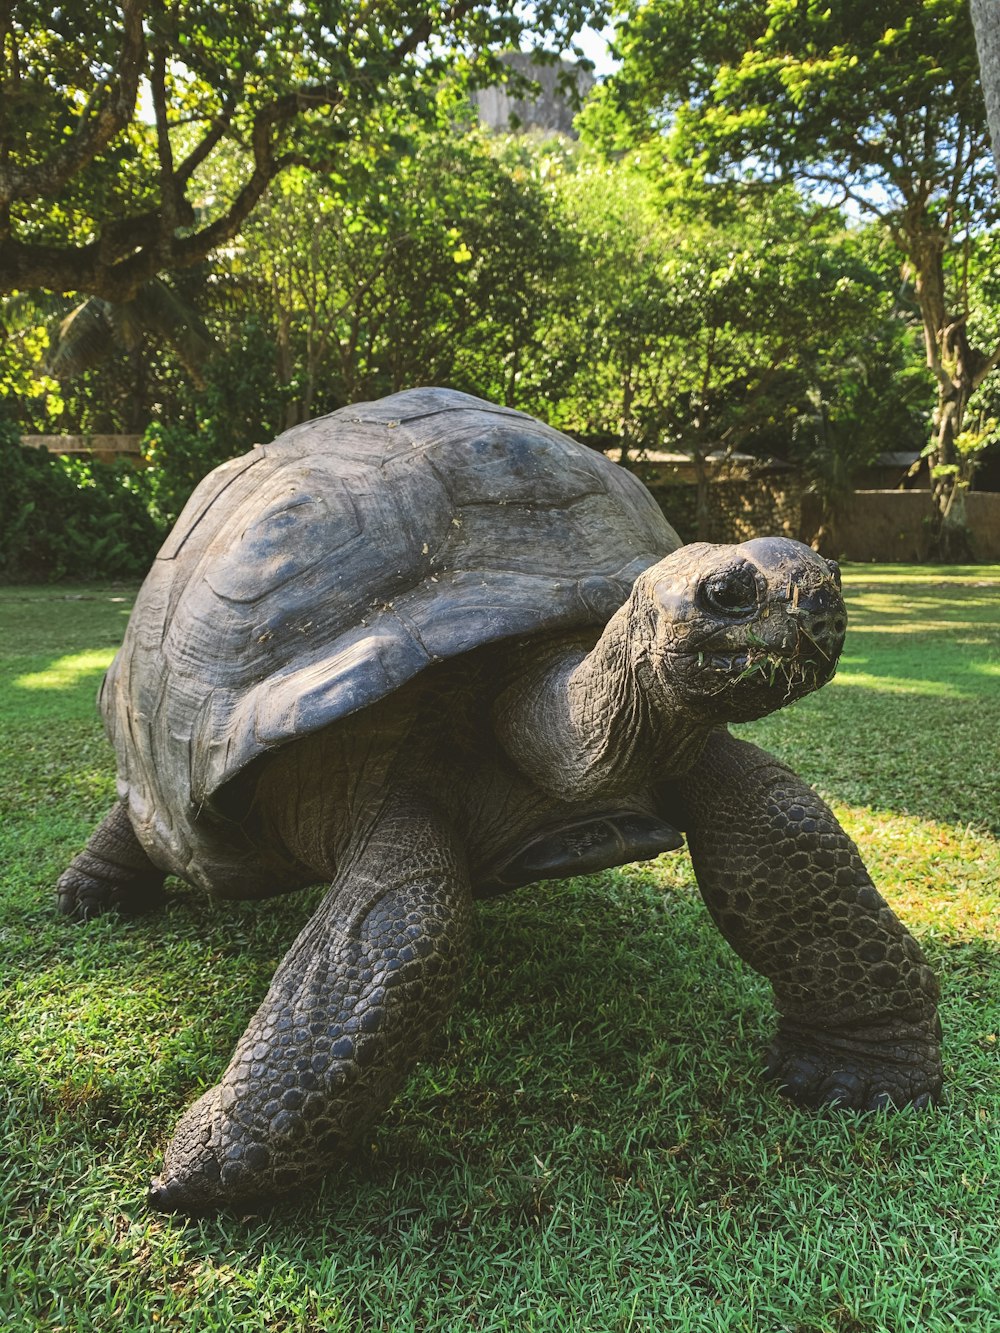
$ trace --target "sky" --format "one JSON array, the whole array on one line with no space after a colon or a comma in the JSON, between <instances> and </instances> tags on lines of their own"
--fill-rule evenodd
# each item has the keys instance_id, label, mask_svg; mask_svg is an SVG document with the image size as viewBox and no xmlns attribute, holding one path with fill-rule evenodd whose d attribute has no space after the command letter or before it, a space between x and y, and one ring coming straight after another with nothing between
<instances>
[{"instance_id":1,"label":"sky","mask_svg":"<svg viewBox=\"0 0 1000 1333\"><path fill-rule=\"evenodd\" d=\"M602 78L614 71L615 65L609 55L607 45L612 29L608 27L600 31L590 28L585 29L575 38L575 44L582 49L587 59L593 62L595 67L595 74L598 78Z\"/></svg>"}]
</instances>

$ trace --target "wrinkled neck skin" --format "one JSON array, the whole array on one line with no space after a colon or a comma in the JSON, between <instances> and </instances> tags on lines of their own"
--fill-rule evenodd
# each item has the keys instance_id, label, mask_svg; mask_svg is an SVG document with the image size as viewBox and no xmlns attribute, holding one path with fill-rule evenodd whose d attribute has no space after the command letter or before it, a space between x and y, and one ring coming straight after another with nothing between
<instances>
[{"instance_id":1,"label":"wrinkled neck skin","mask_svg":"<svg viewBox=\"0 0 1000 1333\"><path fill-rule=\"evenodd\" d=\"M657 780L680 774L694 763L717 720L693 716L654 667L650 655L656 636L648 623L650 607L634 593L611 619L593 649L554 644L549 653L540 653L536 642L525 651L523 668L497 701L494 713L497 736L516 763L539 787L563 799L586 799L641 790L655 774Z\"/></svg>"}]
</instances>

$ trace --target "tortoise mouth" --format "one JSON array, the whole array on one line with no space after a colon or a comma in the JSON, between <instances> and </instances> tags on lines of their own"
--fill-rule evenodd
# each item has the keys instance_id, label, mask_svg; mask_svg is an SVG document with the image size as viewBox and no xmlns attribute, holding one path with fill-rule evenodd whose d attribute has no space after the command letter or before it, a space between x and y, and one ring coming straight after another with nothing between
<instances>
[{"instance_id":1,"label":"tortoise mouth","mask_svg":"<svg viewBox=\"0 0 1000 1333\"><path fill-rule=\"evenodd\" d=\"M797 653L770 649L743 648L738 650L695 653L696 665L704 671L733 676L738 680L761 679L815 675L825 679L833 674L839 653L835 651L829 654L806 656Z\"/></svg>"},{"instance_id":2,"label":"tortoise mouth","mask_svg":"<svg viewBox=\"0 0 1000 1333\"><path fill-rule=\"evenodd\" d=\"M800 640L789 648L767 645L744 644L730 648L705 648L684 653L691 693L714 703L733 720L746 720L763 715L816 690L829 682L835 672L843 641L839 638L831 642L818 643L814 640Z\"/></svg>"}]
</instances>

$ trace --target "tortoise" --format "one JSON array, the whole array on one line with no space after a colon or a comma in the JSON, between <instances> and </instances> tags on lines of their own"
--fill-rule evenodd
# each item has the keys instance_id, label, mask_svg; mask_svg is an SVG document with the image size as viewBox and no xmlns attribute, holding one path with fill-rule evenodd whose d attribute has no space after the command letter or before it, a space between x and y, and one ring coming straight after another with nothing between
<instances>
[{"instance_id":1,"label":"tortoise","mask_svg":"<svg viewBox=\"0 0 1000 1333\"><path fill-rule=\"evenodd\" d=\"M834 673L847 625L837 565L787 537L684 546L641 481L603 456L524 414L448 389L413 389L301 425L214 470L194 491L140 591L121 647L103 682L99 704L118 759L118 802L58 882L60 909L78 917L152 907L168 873L225 898L260 898L327 881L330 889L280 965L221 1080L182 1115L149 1198L156 1208L195 1211L283 1195L334 1166L388 1104L453 1004L466 959L473 899L655 856L687 841L707 910L738 955L772 982L779 1016L765 1071L798 1104L866 1109L932 1103L941 1090L936 982L919 949L875 889L856 848L821 799L777 758L730 735L726 724L760 717L824 684Z\"/></svg>"}]
</instances>

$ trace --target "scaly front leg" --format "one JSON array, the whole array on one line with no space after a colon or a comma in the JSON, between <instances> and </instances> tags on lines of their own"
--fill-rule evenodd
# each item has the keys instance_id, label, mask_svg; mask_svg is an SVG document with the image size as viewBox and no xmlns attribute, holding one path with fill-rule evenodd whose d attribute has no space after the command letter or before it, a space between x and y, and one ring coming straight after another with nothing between
<instances>
[{"instance_id":1,"label":"scaly front leg","mask_svg":"<svg viewBox=\"0 0 1000 1333\"><path fill-rule=\"evenodd\" d=\"M667 810L687 832L698 883L715 922L740 957L772 982L780 1018L768 1059L768 1072L790 1097L804 1105L835 1103L858 1109L926 1104L939 1096L942 1082L937 1011L938 985L919 948L875 889L854 845L816 793L767 752L716 731L691 774L668 790Z\"/></svg>"},{"instance_id":2,"label":"scaly front leg","mask_svg":"<svg viewBox=\"0 0 1000 1333\"><path fill-rule=\"evenodd\" d=\"M205 1094L183 1115L151 1193L152 1205L165 1210L196 1210L278 1195L315 1178L342 1159L345 1150L388 1104L453 1004L467 950L471 900L465 861L448 819L425 797L404 792L389 799L371 824L358 832L344 868L281 964L264 1001L240 1041L220 1083Z\"/></svg>"}]
</instances>

